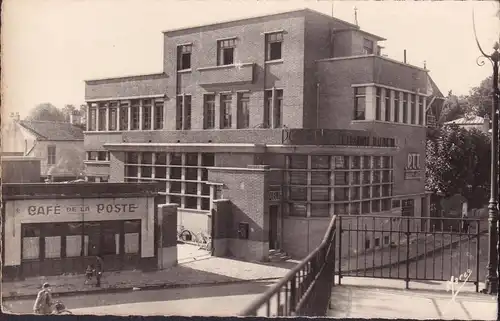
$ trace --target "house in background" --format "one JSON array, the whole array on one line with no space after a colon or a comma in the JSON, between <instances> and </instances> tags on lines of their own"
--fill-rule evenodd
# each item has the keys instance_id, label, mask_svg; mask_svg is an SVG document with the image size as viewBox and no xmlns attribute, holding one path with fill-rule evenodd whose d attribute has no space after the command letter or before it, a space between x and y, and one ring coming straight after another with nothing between
<instances>
[{"instance_id":1,"label":"house in background","mask_svg":"<svg viewBox=\"0 0 500 321\"><path fill-rule=\"evenodd\" d=\"M77 178L84 175L84 160L85 154L83 144L83 131L79 124L78 117L71 117L73 123L67 122L37 121L32 121L20 120L19 114L12 114L8 122L2 127L2 155L18 155L34 157L41 160L41 181L49 177L54 181L60 181Z\"/></svg>"},{"instance_id":2,"label":"house in background","mask_svg":"<svg viewBox=\"0 0 500 321\"><path fill-rule=\"evenodd\" d=\"M465 115L464 117L449 121L444 124L448 125L455 124L465 129L469 130L473 128L475 128L485 133L487 133L491 132L490 129L491 124L490 119L487 114L484 118L479 116L473 115Z\"/></svg>"}]
</instances>

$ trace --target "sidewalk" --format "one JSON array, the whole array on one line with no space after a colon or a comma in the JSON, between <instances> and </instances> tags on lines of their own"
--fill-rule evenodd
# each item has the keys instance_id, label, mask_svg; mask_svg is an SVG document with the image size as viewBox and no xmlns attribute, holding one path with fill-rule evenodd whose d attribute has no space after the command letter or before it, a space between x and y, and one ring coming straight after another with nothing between
<instances>
[{"instance_id":1,"label":"sidewalk","mask_svg":"<svg viewBox=\"0 0 500 321\"><path fill-rule=\"evenodd\" d=\"M358 255L342 256L342 272L349 273L355 273L375 268L385 268L418 260L427 256L431 256L437 252L464 241L468 239L468 236L463 236L459 238L457 235L446 235L442 236L438 234L428 234L418 238L410 238L409 255L407 259L407 246L406 241L394 248L390 247L385 247L378 250L360 253ZM485 228L480 231L479 235L487 233L489 229ZM471 235L471 240L477 239L477 234ZM475 247L471 250L475 251Z\"/></svg>"},{"instance_id":2,"label":"sidewalk","mask_svg":"<svg viewBox=\"0 0 500 321\"><path fill-rule=\"evenodd\" d=\"M58 276L29 278L19 282L2 282L2 298L5 300L34 299L42 284L47 281L53 288L54 297L73 295L86 292L97 293L110 293L129 290L136 290L183 287L244 282L259 280L270 280L282 278L289 270L283 261L284 266L272 266L246 262L227 258L209 257L188 261L166 270L150 272L135 271L105 272L103 276L101 288L97 288L93 285L84 285L85 275Z\"/></svg>"}]
</instances>

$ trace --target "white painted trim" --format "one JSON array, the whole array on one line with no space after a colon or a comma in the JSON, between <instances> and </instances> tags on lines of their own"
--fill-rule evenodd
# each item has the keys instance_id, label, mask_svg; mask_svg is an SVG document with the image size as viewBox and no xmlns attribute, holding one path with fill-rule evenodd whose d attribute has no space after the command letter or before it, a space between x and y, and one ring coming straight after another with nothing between
<instances>
[{"instance_id":1,"label":"white painted trim","mask_svg":"<svg viewBox=\"0 0 500 321\"><path fill-rule=\"evenodd\" d=\"M178 44L175 46L179 47L184 46L193 45L193 42L187 42L185 43Z\"/></svg>"},{"instance_id":2,"label":"white painted trim","mask_svg":"<svg viewBox=\"0 0 500 321\"><path fill-rule=\"evenodd\" d=\"M284 63L284 59L274 59L276 60L271 60L265 61L266 66L267 65L278 64Z\"/></svg>"},{"instance_id":3,"label":"white painted trim","mask_svg":"<svg viewBox=\"0 0 500 321\"><path fill-rule=\"evenodd\" d=\"M228 40L238 39L238 36L229 36L231 37L217 38L216 40L217 42L221 41Z\"/></svg>"},{"instance_id":4,"label":"white painted trim","mask_svg":"<svg viewBox=\"0 0 500 321\"><path fill-rule=\"evenodd\" d=\"M258 147L263 145L247 143L240 143L242 144L234 143L218 143L220 144L214 143L106 143L102 146L137 147L143 147L141 146L150 147L192 147L190 146L197 147L217 146L224 147Z\"/></svg>"},{"instance_id":5,"label":"white painted trim","mask_svg":"<svg viewBox=\"0 0 500 321\"><path fill-rule=\"evenodd\" d=\"M192 72L192 69L190 68L188 69L177 70L177 73L180 74L187 74Z\"/></svg>"},{"instance_id":6,"label":"white painted trim","mask_svg":"<svg viewBox=\"0 0 500 321\"><path fill-rule=\"evenodd\" d=\"M408 90L390 86L376 83L364 83L362 84L352 84L351 86L352 88L363 87L378 87L392 90L409 93L417 95L424 97L428 97L428 95Z\"/></svg>"},{"instance_id":7,"label":"white painted trim","mask_svg":"<svg viewBox=\"0 0 500 321\"><path fill-rule=\"evenodd\" d=\"M283 33L286 31L282 29L277 29L279 30L265 31L262 33L261 34L261 35L265 35L269 34L278 33L282 32Z\"/></svg>"},{"instance_id":8,"label":"white painted trim","mask_svg":"<svg viewBox=\"0 0 500 321\"><path fill-rule=\"evenodd\" d=\"M167 94L157 94L153 95L147 95L133 96L121 97L101 98L92 99L88 99L85 101L89 103L96 102L111 101L115 100L118 101L122 100L139 99L158 98L165 98Z\"/></svg>"},{"instance_id":9,"label":"white painted trim","mask_svg":"<svg viewBox=\"0 0 500 321\"><path fill-rule=\"evenodd\" d=\"M205 67L200 67L196 69L199 71L204 71L222 69L227 69L239 67L243 67L253 65L253 63L251 62L249 63L243 63L236 65L238 64L224 65L211 66Z\"/></svg>"}]
</instances>

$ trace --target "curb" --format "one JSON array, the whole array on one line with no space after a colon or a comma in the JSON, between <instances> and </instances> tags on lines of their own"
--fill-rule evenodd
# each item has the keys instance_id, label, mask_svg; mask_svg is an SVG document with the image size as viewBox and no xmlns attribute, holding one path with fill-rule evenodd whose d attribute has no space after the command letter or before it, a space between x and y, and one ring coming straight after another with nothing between
<instances>
[{"instance_id":1,"label":"curb","mask_svg":"<svg viewBox=\"0 0 500 321\"><path fill-rule=\"evenodd\" d=\"M222 281L205 282L195 283L166 283L150 285L140 286L116 287L104 288L96 288L91 290L79 291L78 290L62 292L56 292L52 294L53 298L61 297L74 296L86 294L105 294L125 292L130 291L134 291L135 288L139 288L139 291L150 290L171 289L193 287L199 287L217 285L222 285L239 284L260 281L272 281L281 279L281 277L273 277L269 278L257 278L253 279ZM37 294L24 294L20 295L14 295L8 296L2 295L2 300L5 301L36 299Z\"/></svg>"},{"instance_id":2,"label":"curb","mask_svg":"<svg viewBox=\"0 0 500 321\"><path fill-rule=\"evenodd\" d=\"M381 269L385 268L392 267L403 264L410 263L417 261L422 258L428 255L438 253L444 250L454 246L459 243L466 240L457 240L450 243L441 246L407 259L406 258L397 262L390 263L386 263L382 265L369 267L365 268L361 268L349 270L341 270L342 274L345 273L357 273L377 269ZM488 233L488 231L483 231L478 234L472 235L470 239L474 239ZM336 275L338 275L338 271L336 271ZM344 275L347 277L350 275Z\"/></svg>"}]
</instances>

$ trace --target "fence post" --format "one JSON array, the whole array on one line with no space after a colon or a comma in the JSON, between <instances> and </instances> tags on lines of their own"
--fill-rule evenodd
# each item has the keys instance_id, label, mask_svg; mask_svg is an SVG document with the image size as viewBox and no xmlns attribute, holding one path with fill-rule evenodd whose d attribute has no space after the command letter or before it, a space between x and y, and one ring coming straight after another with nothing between
<instances>
[{"instance_id":1,"label":"fence post","mask_svg":"<svg viewBox=\"0 0 500 321\"><path fill-rule=\"evenodd\" d=\"M291 279L290 290L290 304L289 309L291 313L293 313L295 312L296 304L296 276L295 276Z\"/></svg>"},{"instance_id":2,"label":"fence post","mask_svg":"<svg viewBox=\"0 0 500 321\"><path fill-rule=\"evenodd\" d=\"M410 261L409 263L410 247L410 234L411 236L410 227L410 218L408 217L406 217L407 223L407 229L406 234L407 238L406 255L406 280L405 278L406 285L406 289L409 289L409 282L410 280L409 269Z\"/></svg>"},{"instance_id":3,"label":"fence post","mask_svg":"<svg viewBox=\"0 0 500 321\"><path fill-rule=\"evenodd\" d=\"M339 249L338 253L339 257L338 264L338 284L341 285L342 271L342 218L343 217L339 216L339 220L338 231L336 231L338 241ZM334 275L334 282L333 282L335 285L335 272ZM336 261L334 257L334 262ZM334 249L335 251L335 247L334 245Z\"/></svg>"},{"instance_id":4,"label":"fence post","mask_svg":"<svg viewBox=\"0 0 500 321\"><path fill-rule=\"evenodd\" d=\"M480 264L479 260L480 260L479 256L480 250L480 224L481 222L479 218L476 222L476 285L476 292L479 292L479 274ZM470 238L469 241L470 243Z\"/></svg>"}]
</instances>

